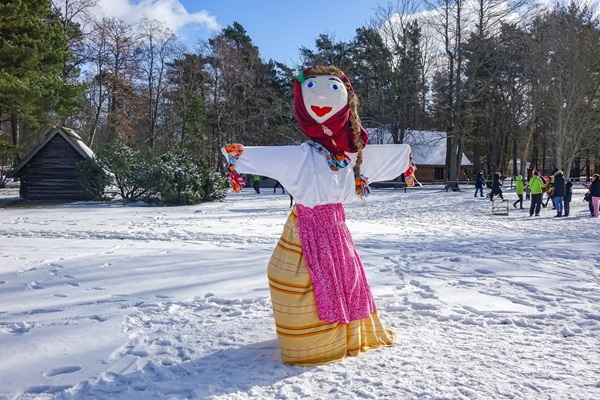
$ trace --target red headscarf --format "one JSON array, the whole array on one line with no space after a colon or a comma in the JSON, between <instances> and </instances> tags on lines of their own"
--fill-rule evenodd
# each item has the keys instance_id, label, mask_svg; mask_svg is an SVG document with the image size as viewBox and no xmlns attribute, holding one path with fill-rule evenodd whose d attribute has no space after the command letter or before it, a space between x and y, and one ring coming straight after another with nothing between
<instances>
[{"instance_id":1,"label":"red headscarf","mask_svg":"<svg viewBox=\"0 0 600 400\"><path fill-rule=\"evenodd\" d=\"M307 111L303 101L301 88L302 84L296 79L294 83L294 102L296 119L303 133L316 142L322 145L334 155L338 155L344 152L354 153L358 151L354 139L354 133L350 121L351 111L348 105L332 116L322 124L317 123ZM342 76L340 77L350 92L355 93L348 79L344 73L340 71ZM364 144L366 145L368 138L366 130L360 124L361 136ZM314 67L304 69L303 74L309 76ZM332 136L327 135L324 130L324 126L334 133Z\"/></svg>"}]
</instances>

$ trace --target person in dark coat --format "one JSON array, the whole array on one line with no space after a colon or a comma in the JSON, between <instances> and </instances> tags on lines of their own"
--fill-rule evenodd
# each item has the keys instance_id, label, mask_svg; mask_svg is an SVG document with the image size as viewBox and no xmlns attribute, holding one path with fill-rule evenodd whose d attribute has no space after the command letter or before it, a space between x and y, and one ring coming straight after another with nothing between
<instances>
[{"instance_id":1,"label":"person in dark coat","mask_svg":"<svg viewBox=\"0 0 600 400\"><path fill-rule=\"evenodd\" d=\"M552 202L552 209L556 209L556 207L554 197L554 179L555 175L559 170L560 169L556 168L552 171L551 175L552 176L546 177L550 179L548 189L546 202L541 205L545 208L548 204L551 200Z\"/></svg>"},{"instance_id":2,"label":"person in dark coat","mask_svg":"<svg viewBox=\"0 0 600 400\"><path fill-rule=\"evenodd\" d=\"M277 193L276 192L277 187L280 187L283 195L285 193L285 189L284 188L279 181L278 182L276 179L275 184L273 188L273 193Z\"/></svg>"},{"instance_id":3,"label":"person in dark coat","mask_svg":"<svg viewBox=\"0 0 600 400\"><path fill-rule=\"evenodd\" d=\"M597 173L593 175L593 179L590 186L589 190L592 197L592 202L593 210L592 217L598 217L599 213L600 203L600 174Z\"/></svg>"},{"instance_id":4,"label":"person in dark coat","mask_svg":"<svg viewBox=\"0 0 600 400\"><path fill-rule=\"evenodd\" d=\"M480 193L480 197L484 197L483 194L483 189L485 185L486 181L482 171L479 171L479 172L475 180L475 193L474 197L478 197L477 196L478 191Z\"/></svg>"},{"instance_id":5,"label":"person in dark coat","mask_svg":"<svg viewBox=\"0 0 600 400\"><path fill-rule=\"evenodd\" d=\"M553 190L553 199L555 207L557 211L556 217L563 217L563 211L564 205L563 201L566 194L566 186L563 171L559 170L554 173Z\"/></svg>"},{"instance_id":6,"label":"person in dark coat","mask_svg":"<svg viewBox=\"0 0 600 400\"><path fill-rule=\"evenodd\" d=\"M500 180L500 176L501 176L500 172L496 172L493 177L492 187L492 191L490 195L490 201L492 201L494 196L494 195L498 195L501 199L504 199L501 187L502 187L502 184Z\"/></svg>"},{"instance_id":7,"label":"person in dark coat","mask_svg":"<svg viewBox=\"0 0 600 400\"><path fill-rule=\"evenodd\" d=\"M564 212L563 216L566 217L569 215L570 211L570 203L572 200L572 188L573 184L571 180L567 178L565 186L566 191L564 199Z\"/></svg>"}]
</instances>

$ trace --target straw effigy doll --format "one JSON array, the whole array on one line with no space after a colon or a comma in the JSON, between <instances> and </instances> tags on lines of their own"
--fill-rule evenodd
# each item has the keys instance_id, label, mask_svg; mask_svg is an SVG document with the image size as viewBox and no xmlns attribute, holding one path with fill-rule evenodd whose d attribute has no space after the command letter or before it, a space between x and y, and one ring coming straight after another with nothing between
<instances>
[{"instance_id":1,"label":"straw effigy doll","mask_svg":"<svg viewBox=\"0 0 600 400\"><path fill-rule=\"evenodd\" d=\"M346 75L336 67L315 66L305 69L294 83L294 103L297 122L310 141L297 146L247 147L237 144L225 146L222 151L229 161L230 176L234 191L239 191L239 173L264 175L278 180L293 197L296 203L289 217L268 265L268 277L274 316L282 359L287 364L314 365L337 361L375 347L392 345L393 333L382 324L355 245L345 222L345 212L342 204L366 196L369 192L368 182L392 180L408 170L410 159L410 146L399 144L366 146L368 137L357 116L358 99Z\"/></svg>"}]
</instances>

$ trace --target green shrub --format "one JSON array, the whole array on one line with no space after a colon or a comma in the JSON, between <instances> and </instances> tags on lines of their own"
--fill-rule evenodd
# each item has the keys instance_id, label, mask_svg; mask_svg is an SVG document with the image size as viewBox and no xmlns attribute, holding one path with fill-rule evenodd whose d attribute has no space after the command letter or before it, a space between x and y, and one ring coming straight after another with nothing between
<instances>
[{"instance_id":1,"label":"green shrub","mask_svg":"<svg viewBox=\"0 0 600 400\"><path fill-rule=\"evenodd\" d=\"M189 153L184 151L176 154L166 153L159 157L154 157L149 153L144 153L129 147L122 141L116 141L97 153L95 167L103 171L109 171L108 178L113 185L117 187L124 201L134 201L141 200L153 204L176 205L188 205L208 201L222 200L226 196L228 185L226 178L220 174L212 171L203 162L195 161ZM89 187L98 188L100 183L89 182ZM107 185L106 181L102 181L103 187ZM93 166L86 166L88 170Z\"/></svg>"},{"instance_id":2,"label":"green shrub","mask_svg":"<svg viewBox=\"0 0 600 400\"><path fill-rule=\"evenodd\" d=\"M157 196L161 188L161 160L154 157L148 152L143 152L129 147L121 140L117 140L104 148L96 154L96 158L99 166L110 173L113 185L117 187L123 200L128 201L148 200Z\"/></svg>"},{"instance_id":3,"label":"green shrub","mask_svg":"<svg viewBox=\"0 0 600 400\"><path fill-rule=\"evenodd\" d=\"M204 201L219 200L223 199L226 195L227 183L225 179L219 174L211 172L202 162L195 162L192 158L190 154L184 151L178 154L166 153L161 156L162 163L161 174L161 178L162 182L160 196L163 203L167 205L185 205L196 204Z\"/></svg>"},{"instance_id":4,"label":"green shrub","mask_svg":"<svg viewBox=\"0 0 600 400\"><path fill-rule=\"evenodd\" d=\"M106 200L105 189L111 183L111 179L108 173L97 163L95 159L89 158L76 164L76 170L78 181L82 188L89 197L90 200L95 200L97 201Z\"/></svg>"},{"instance_id":5,"label":"green shrub","mask_svg":"<svg viewBox=\"0 0 600 400\"><path fill-rule=\"evenodd\" d=\"M10 170L9 165L13 160L16 154L16 147L10 143L4 140L0 140L0 188L4 188L8 181L8 174Z\"/></svg>"}]
</instances>

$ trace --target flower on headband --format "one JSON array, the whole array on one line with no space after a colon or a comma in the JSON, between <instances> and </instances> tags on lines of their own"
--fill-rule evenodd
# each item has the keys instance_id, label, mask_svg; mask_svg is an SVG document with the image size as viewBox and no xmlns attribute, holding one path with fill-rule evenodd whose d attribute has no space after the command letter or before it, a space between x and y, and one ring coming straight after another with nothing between
<instances>
[{"instance_id":1,"label":"flower on headband","mask_svg":"<svg viewBox=\"0 0 600 400\"><path fill-rule=\"evenodd\" d=\"M304 83L306 79L306 77L303 72L301 72L299 73L297 78L300 84Z\"/></svg>"}]
</instances>

